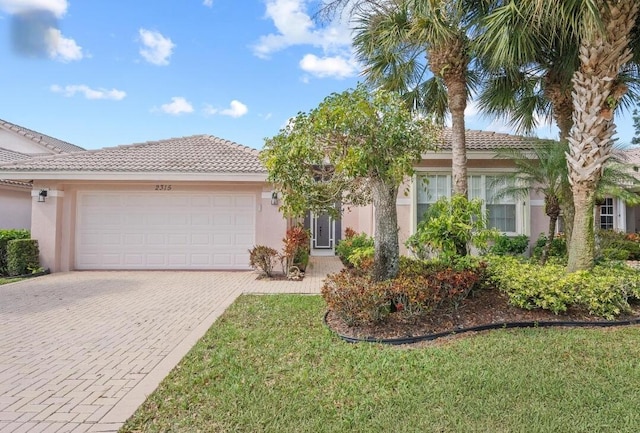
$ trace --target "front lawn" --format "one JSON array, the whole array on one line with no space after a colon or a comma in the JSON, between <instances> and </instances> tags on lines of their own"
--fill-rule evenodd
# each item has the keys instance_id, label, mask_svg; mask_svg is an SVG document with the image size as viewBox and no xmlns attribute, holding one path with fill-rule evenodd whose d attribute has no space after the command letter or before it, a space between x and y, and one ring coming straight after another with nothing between
<instances>
[{"instance_id":1,"label":"front lawn","mask_svg":"<svg viewBox=\"0 0 640 433\"><path fill-rule=\"evenodd\" d=\"M448 340L420 347L405 348L368 344L354 345L342 342L321 324L325 303L319 296L274 295L270 296L242 296L225 313L122 428L122 432L468 432L637 432L640 418L640 326L606 329L544 329L502 330Z\"/></svg>"}]
</instances>

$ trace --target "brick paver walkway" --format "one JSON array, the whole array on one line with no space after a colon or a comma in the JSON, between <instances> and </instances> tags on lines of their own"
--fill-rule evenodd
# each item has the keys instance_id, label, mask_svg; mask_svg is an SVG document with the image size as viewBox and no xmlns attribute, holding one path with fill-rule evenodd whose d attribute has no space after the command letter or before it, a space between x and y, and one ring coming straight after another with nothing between
<instances>
[{"instance_id":1,"label":"brick paver walkway","mask_svg":"<svg viewBox=\"0 0 640 433\"><path fill-rule=\"evenodd\" d=\"M0 432L115 432L230 304L242 293L318 293L325 275L342 268L336 257L314 257L303 282L273 281L258 281L254 272L74 272L51 275L0 287Z\"/></svg>"}]
</instances>

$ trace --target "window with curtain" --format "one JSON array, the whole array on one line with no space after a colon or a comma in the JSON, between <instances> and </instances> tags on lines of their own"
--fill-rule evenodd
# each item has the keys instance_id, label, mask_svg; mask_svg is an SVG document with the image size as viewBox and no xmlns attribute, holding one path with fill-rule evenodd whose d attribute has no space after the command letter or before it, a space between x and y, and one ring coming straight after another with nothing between
<instances>
[{"instance_id":1,"label":"window with curtain","mask_svg":"<svg viewBox=\"0 0 640 433\"><path fill-rule=\"evenodd\" d=\"M436 175L430 175L418 176L417 187L417 221L421 221L428 209L429 205L434 203L442 197L450 197L451 193L451 176L447 175L440 174Z\"/></svg>"},{"instance_id":2,"label":"window with curtain","mask_svg":"<svg viewBox=\"0 0 640 433\"><path fill-rule=\"evenodd\" d=\"M507 176L493 175L472 175L468 176L469 199L477 198L483 200L483 208L487 213L489 226L505 233L515 233L517 224L516 201L514 197L500 194L501 190L505 187L508 180ZM442 174L436 175L426 175L418 176L417 205L417 222L421 221L430 204L442 197L451 197L451 176Z\"/></svg>"}]
</instances>

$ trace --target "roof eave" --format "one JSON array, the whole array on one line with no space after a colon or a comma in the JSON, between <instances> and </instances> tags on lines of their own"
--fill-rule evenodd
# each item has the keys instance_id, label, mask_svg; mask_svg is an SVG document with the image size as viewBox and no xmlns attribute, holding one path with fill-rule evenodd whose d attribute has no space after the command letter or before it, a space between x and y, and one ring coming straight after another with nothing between
<instances>
[{"instance_id":1,"label":"roof eave","mask_svg":"<svg viewBox=\"0 0 640 433\"><path fill-rule=\"evenodd\" d=\"M151 181L156 182L177 181L222 181L245 182L265 182L267 178L267 173L257 173L253 172L247 173L238 172L206 173L150 172L87 172L55 171L0 171L0 178L15 180L71 180L94 181Z\"/></svg>"}]
</instances>

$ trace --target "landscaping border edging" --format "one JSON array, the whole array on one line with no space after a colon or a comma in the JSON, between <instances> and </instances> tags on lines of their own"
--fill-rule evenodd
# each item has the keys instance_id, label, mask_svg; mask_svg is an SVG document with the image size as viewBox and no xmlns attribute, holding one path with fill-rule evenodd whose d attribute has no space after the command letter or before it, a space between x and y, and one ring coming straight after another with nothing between
<instances>
[{"instance_id":1,"label":"landscaping border edging","mask_svg":"<svg viewBox=\"0 0 640 433\"><path fill-rule=\"evenodd\" d=\"M475 332L496 329L523 328L562 327L610 327L640 324L640 317L622 321L600 321L596 322L582 321L551 321L507 322L502 322L482 325L466 328L454 329L438 333L410 337L377 339L372 337L360 338L341 334L331 328L326 320L330 310L323 315L323 321L326 327L336 333L338 337L347 342L352 343L358 343L362 342L371 343L378 343L392 345L412 344L423 341L429 341L448 336L470 332Z\"/></svg>"}]
</instances>

